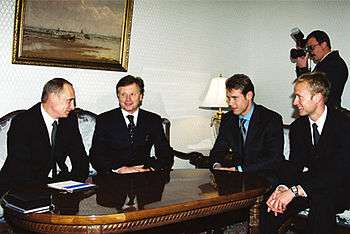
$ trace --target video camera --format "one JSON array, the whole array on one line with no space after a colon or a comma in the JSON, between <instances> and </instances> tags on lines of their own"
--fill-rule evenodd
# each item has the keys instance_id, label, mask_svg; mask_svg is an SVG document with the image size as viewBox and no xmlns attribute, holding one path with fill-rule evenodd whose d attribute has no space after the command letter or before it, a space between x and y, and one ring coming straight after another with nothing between
<instances>
[{"instance_id":1,"label":"video camera","mask_svg":"<svg viewBox=\"0 0 350 234\"><path fill-rule=\"evenodd\" d=\"M293 28L291 31L291 36L296 43L296 48L292 48L290 51L290 57L292 61L298 58L299 57L306 56L307 53L311 52L310 48L306 45L306 39L304 39L304 35L299 28Z\"/></svg>"}]
</instances>

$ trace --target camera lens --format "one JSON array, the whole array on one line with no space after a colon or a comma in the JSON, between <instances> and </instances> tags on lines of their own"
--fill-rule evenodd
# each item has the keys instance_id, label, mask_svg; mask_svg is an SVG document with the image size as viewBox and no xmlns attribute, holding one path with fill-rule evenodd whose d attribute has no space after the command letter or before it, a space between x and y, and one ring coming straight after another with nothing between
<instances>
[{"instance_id":1,"label":"camera lens","mask_svg":"<svg viewBox=\"0 0 350 234\"><path fill-rule=\"evenodd\" d=\"M291 59L298 59L296 58L301 57L306 56L306 52L302 49L296 49L294 48L290 50L290 55Z\"/></svg>"}]
</instances>

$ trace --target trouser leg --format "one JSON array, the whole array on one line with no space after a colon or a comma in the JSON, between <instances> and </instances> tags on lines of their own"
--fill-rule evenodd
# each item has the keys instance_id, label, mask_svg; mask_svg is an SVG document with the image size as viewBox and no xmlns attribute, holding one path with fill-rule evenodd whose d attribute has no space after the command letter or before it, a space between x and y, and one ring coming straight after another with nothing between
<instances>
[{"instance_id":1,"label":"trouser leg","mask_svg":"<svg viewBox=\"0 0 350 234\"><path fill-rule=\"evenodd\" d=\"M312 200L310 202L310 210L308 218L308 228L307 233L314 234L326 234L335 233L336 223L336 214L334 201L333 200L326 197L318 196L313 196Z\"/></svg>"},{"instance_id":2,"label":"trouser leg","mask_svg":"<svg viewBox=\"0 0 350 234\"><path fill-rule=\"evenodd\" d=\"M286 210L283 214L278 214L276 217L273 212L267 212L267 205L264 203L262 206L261 215L260 230L261 234L277 234L279 229L281 225L285 222L291 217L295 215L302 210L308 207L308 200L304 198L296 198L289 204Z\"/></svg>"}]
</instances>

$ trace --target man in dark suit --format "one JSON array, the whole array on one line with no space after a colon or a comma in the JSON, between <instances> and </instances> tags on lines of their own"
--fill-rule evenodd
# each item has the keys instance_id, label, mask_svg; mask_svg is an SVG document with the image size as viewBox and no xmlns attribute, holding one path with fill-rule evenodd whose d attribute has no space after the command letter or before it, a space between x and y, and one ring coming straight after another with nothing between
<instances>
[{"instance_id":1,"label":"man in dark suit","mask_svg":"<svg viewBox=\"0 0 350 234\"><path fill-rule=\"evenodd\" d=\"M77 117L70 111L74 110L75 94L72 84L66 80L61 78L54 78L45 84L42 94L41 102L13 118L8 132L7 147L8 155L0 174L0 189L1 195L11 188L27 184L38 183L45 183L69 179L81 181L86 179L88 175L88 161L78 126ZM65 162L68 155L72 165L72 169L70 173Z\"/></svg>"},{"instance_id":2,"label":"man in dark suit","mask_svg":"<svg viewBox=\"0 0 350 234\"><path fill-rule=\"evenodd\" d=\"M158 115L139 108L142 103L144 92L144 84L142 79L129 75L122 78L116 86L116 91L120 107L101 114L97 117L90 155L92 166L96 169L98 173L127 173L142 172L160 169L170 169L173 164L173 153L163 129L161 117ZM152 145L155 149L155 157L150 156Z\"/></svg>"},{"instance_id":3,"label":"man in dark suit","mask_svg":"<svg viewBox=\"0 0 350 234\"><path fill-rule=\"evenodd\" d=\"M297 65L296 70L297 76L310 72L307 61L309 55L316 65L313 71L316 72L321 72L325 73L331 84L330 93L327 104L329 107L336 108L341 108L341 98L344 88L346 82L348 78L348 70L347 66L345 62L340 56L338 51L332 51L329 36L323 31L317 30L310 33L307 37L307 45L311 51L308 56L305 56L297 58Z\"/></svg>"},{"instance_id":4,"label":"man in dark suit","mask_svg":"<svg viewBox=\"0 0 350 234\"><path fill-rule=\"evenodd\" d=\"M263 215L262 225L264 230L263 233L275 233L280 224L290 216L308 207L310 208L308 219L307 233L327 234L331 233L335 233L335 228L336 222L335 217L336 213L346 208L349 203L349 193L348 189L350 164L349 150L350 142L350 118L343 113L328 107L325 104L330 91L330 84L324 73L311 73L302 75L294 81L294 99L293 104L297 107L300 117L291 124L290 133L290 160L293 166L292 170L280 169L287 171L283 185L279 185L267 201L268 211L273 211L268 214Z\"/></svg>"},{"instance_id":5,"label":"man in dark suit","mask_svg":"<svg viewBox=\"0 0 350 234\"><path fill-rule=\"evenodd\" d=\"M272 183L276 183L276 179L274 175L274 170L276 165L283 160L283 136L282 119L280 115L260 105L254 104L254 87L248 76L241 74L236 74L226 80L226 90L227 102L231 110L223 116L219 130L219 133L213 148L210 153L211 161L214 169L223 170L245 172L257 172L268 178Z\"/></svg>"}]
</instances>

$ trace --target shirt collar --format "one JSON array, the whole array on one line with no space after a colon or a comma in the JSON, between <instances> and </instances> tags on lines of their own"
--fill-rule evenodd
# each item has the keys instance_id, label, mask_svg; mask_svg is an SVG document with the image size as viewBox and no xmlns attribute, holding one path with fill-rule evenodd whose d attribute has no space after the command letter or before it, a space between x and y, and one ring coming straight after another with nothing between
<instances>
[{"instance_id":1,"label":"shirt collar","mask_svg":"<svg viewBox=\"0 0 350 234\"><path fill-rule=\"evenodd\" d=\"M52 125L54 121L58 121L58 119L55 119L50 116L45 110L42 104L41 105L41 112L46 126L48 127L52 127Z\"/></svg>"},{"instance_id":2,"label":"shirt collar","mask_svg":"<svg viewBox=\"0 0 350 234\"><path fill-rule=\"evenodd\" d=\"M131 114L123 109L121 109L123 116L127 125L129 124L129 119L126 117L129 115L133 115L134 117L134 122L135 126L137 125L137 121L139 112L139 107L135 112Z\"/></svg>"},{"instance_id":3,"label":"shirt collar","mask_svg":"<svg viewBox=\"0 0 350 234\"><path fill-rule=\"evenodd\" d=\"M320 62L326 58L329 54L333 52L334 51L331 51L329 52L324 56L323 57L319 62Z\"/></svg>"},{"instance_id":4,"label":"shirt collar","mask_svg":"<svg viewBox=\"0 0 350 234\"><path fill-rule=\"evenodd\" d=\"M247 122L249 122L252 116L252 114L254 110L255 106L253 102L250 109L250 110L245 116L241 115L239 115L239 119L244 119L242 118L246 119Z\"/></svg>"},{"instance_id":5,"label":"shirt collar","mask_svg":"<svg viewBox=\"0 0 350 234\"><path fill-rule=\"evenodd\" d=\"M325 106L325 109L319 118L315 121L311 120L311 119L309 116L310 127L312 130L312 124L315 123L317 124L317 129L319 133L320 134L321 134L325 123L328 110L327 111L327 106Z\"/></svg>"}]
</instances>

